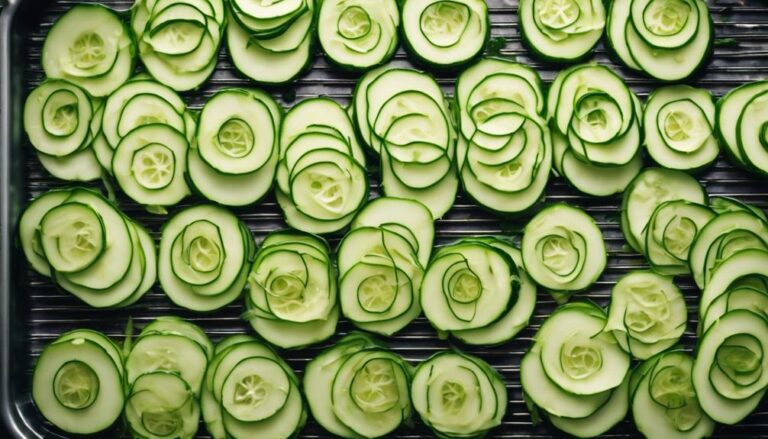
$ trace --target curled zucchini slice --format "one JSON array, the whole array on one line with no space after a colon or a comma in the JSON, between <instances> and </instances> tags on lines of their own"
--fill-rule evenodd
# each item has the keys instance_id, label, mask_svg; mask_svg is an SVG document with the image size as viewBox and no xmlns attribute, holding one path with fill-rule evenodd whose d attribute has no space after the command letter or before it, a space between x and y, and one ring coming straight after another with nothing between
<instances>
[{"instance_id":1,"label":"curled zucchini slice","mask_svg":"<svg viewBox=\"0 0 768 439\"><path fill-rule=\"evenodd\" d=\"M647 359L669 348L678 342L686 329L687 317L687 309L683 295L671 278L646 271L634 271L621 278L613 288L607 322L604 330L613 333L622 348L636 358Z\"/></svg>"},{"instance_id":2,"label":"curled zucchini slice","mask_svg":"<svg viewBox=\"0 0 768 439\"><path fill-rule=\"evenodd\" d=\"M719 155L719 146L714 132L715 114L715 106L710 93L705 90L679 85L658 89L652 93L645 105L644 118L645 146L654 161L665 168L689 171L696 171L711 165Z\"/></svg>"},{"instance_id":3,"label":"curled zucchini slice","mask_svg":"<svg viewBox=\"0 0 768 439\"><path fill-rule=\"evenodd\" d=\"M132 385L126 400L125 415L128 426L136 436L150 438L176 437L182 439L193 439L197 433L200 417L200 407L195 395L186 382L177 374L165 371L157 371L141 375Z\"/></svg>"},{"instance_id":4,"label":"curled zucchini slice","mask_svg":"<svg viewBox=\"0 0 768 439\"><path fill-rule=\"evenodd\" d=\"M458 331L484 328L500 320L514 304L519 288L517 267L507 252L481 240L468 239L440 248L433 257L425 273L421 289L421 300L425 315L432 325L440 331Z\"/></svg>"},{"instance_id":5,"label":"curled zucchini slice","mask_svg":"<svg viewBox=\"0 0 768 439\"><path fill-rule=\"evenodd\" d=\"M697 394L702 409L715 421L726 424L736 424L755 410L765 394L768 384L768 321L765 316L748 310L738 309L724 314L703 333L699 342L692 374L694 388Z\"/></svg>"},{"instance_id":6,"label":"curled zucchini slice","mask_svg":"<svg viewBox=\"0 0 768 439\"><path fill-rule=\"evenodd\" d=\"M638 429L645 437L686 438L702 438L711 436L714 430L715 423L701 408L692 380L692 371L695 359L683 352L674 350L661 353L650 358L636 368L632 374L633 387L631 391L631 401L633 417Z\"/></svg>"},{"instance_id":7,"label":"curled zucchini slice","mask_svg":"<svg viewBox=\"0 0 768 439\"><path fill-rule=\"evenodd\" d=\"M207 428L214 438L220 439L229 438L265 437L283 439L293 438L306 422L307 416L299 388L299 381L292 369L268 346L248 336L237 335L226 338L220 342L206 372L201 397L202 412Z\"/></svg>"},{"instance_id":8,"label":"curled zucchini slice","mask_svg":"<svg viewBox=\"0 0 768 439\"><path fill-rule=\"evenodd\" d=\"M48 33L42 48L42 66L48 78L67 80L86 90L91 96L102 97L110 94L127 80L134 70L136 47L130 31L116 11L98 4L77 4L58 19Z\"/></svg>"},{"instance_id":9,"label":"curled zucchini slice","mask_svg":"<svg viewBox=\"0 0 768 439\"><path fill-rule=\"evenodd\" d=\"M328 245L322 238L296 232L274 232L265 239L252 265L248 279L249 288L246 300L247 311L245 316L259 335L271 343L284 348L303 346L321 341L334 334L338 317L337 282Z\"/></svg>"},{"instance_id":10,"label":"curled zucchini slice","mask_svg":"<svg viewBox=\"0 0 768 439\"><path fill-rule=\"evenodd\" d=\"M518 63L488 57L469 68L459 77L456 88L455 101L459 111L460 136L457 148L456 159L462 183L468 194L483 206L498 213L510 215L524 212L540 201L550 173L552 161L552 148L550 132L542 116L544 101L540 78L536 72Z\"/></svg>"},{"instance_id":11,"label":"curled zucchini slice","mask_svg":"<svg viewBox=\"0 0 768 439\"><path fill-rule=\"evenodd\" d=\"M412 409L409 393L412 371L412 367L400 357L381 346L378 342L360 334L352 334L343 338L334 346L322 352L307 365L304 380L304 388L311 411L316 420L327 430L337 436L352 439L361 437L376 438L390 435L403 424L410 421Z\"/></svg>"},{"instance_id":12,"label":"curled zucchini slice","mask_svg":"<svg viewBox=\"0 0 768 439\"><path fill-rule=\"evenodd\" d=\"M661 274L674 275L686 274L690 272L689 260L690 250L699 232L715 215L708 207L682 200L675 200L662 203L654 211L647 225L645 249L647 258L653 270Z\"/></svg>"},{"instance_id":13,"label":"curled zucchini slice","mask_svg":"<svg viewBox=\"0 0 768 439\"><path fill-rule=\"evenodd\" d=\"M439 68L454 67L467 63L481 53L489 36L490 30L488 8L484 0L405 0L401 7L402 30L406 46L412 55L425 64Z\"/></svg>"},{"instance_id":14,"label":"curled zucchini slice","mask_svg":"<svg viewBox=\"0 0 768 439\"><path fill-rule=\"evenodd\" d=\"M609 43L616 55L627 67L643 72L652 77L664 81L676 81L685 79L696 73L707 61L712 51L714 34L712 21L707 3L702 0L618 0L610 3L607 33Z\"/></svg>"},{"instance_id":15,"label":"curled zucchini slice","mask_svg":"<svg viewBox=\"0 0 768 439\"><path fill-rule=\"evenodd\" d=\"M768 97L768 81L757 81L733 89L718 102L718 129L720 138L730 156L739 164L751 171L763 175L768 174L768 156L765 149L766 140L763 127L767 120L763 107Z\"/></svg>"},{"instance_id":16,"label":"curled zucchini slice","mask_svg":"<svg viewBox=\"0 0 768 439\"><path fill-rule=\"evenodd\" d=\"M391 335L404 327L421 313L420 296L424 271L412 242L414 235L407 230L397 229L383 225L378 227L358 227L349 232L339 244L338 255L340 301L342 313L360 328L385 335Z\"/></svg>"},{"instance_id":17,"label":"curled zucchini slice","mask_svg":"<svg viewBox=\"0 0 768 439\"><path fill-rule=\"evenodd\" d=\"M249 231L234 214L222 208L208 205L201 205L185 209L175 214L164 226L160 243L158 267L158 275L161 286L172 301L182 307L197 311L208 311L220 308L231 302L240 295L246 283L249 265L255 251L255 245Z\"/></svg>"},{"instance_id":18,"label":"curled zucchini slice","mask_svg":"<svg viewBox=\"0 0 768 439\"><path fill-rule=\"evenodd\" d=\"M385 63L391 59L398 46L398 29L400 22L399 10L396 0L328 0L321 3L318 20L318 38L325 54L330 61L344 68L356 70L364 70Z\"/></svg>"},{"instance_id":19,"label":"curled zucchini slice","mask_svg":"<svg viewBox=\"0 0 768 439\"><path fill-rule=\"evenodd\" d=\"M47 420L65 432L72 434L93 434L104 430L111 426L121 415L124 403L122 356L120 350L104 335L94 330L87 333L68 333L46 346L35 364L32 379L32 396L36 406Z\"/></svg>"},{"instance_id":20,"label":"curled zucchini slice","mask_svg":"<svg viewBox=\"0 0 768 439\"><path fill-rule=\"evenodd\" d=\"M226 20L224 12L224 0L212 0L205 2L191 2L178 0L159 2L148 0L138 0L133 7L131 24L137 40L139 55L144 65L152 76L160 82L178 91L186 91L198 88L205 82L215 69Z\"/></svg>"},{"instance_id":21,"label":"curled zucchini slice","mask_svg":"<svg viewBox=\"0 0 768 439\"><path fill-rule=\"evenodd\" d=\"M558 308L542 325L535 337L533 346L523 357L520 373L523 390L531 405L544 412L556 427L578 437L594 437L605 433L625 417L628 409L628 396L630 357L620 347L612 334L602 330L608 320L602 309L590 302L572 302Z\"/></svg>"},{"instance_id":22,"label":"curled zucchini slice","mask_svg":"<svg viewBox=\"0 0 768 439\"><path fill-rule=\"evenodd\" d=\"M593 165L615 167L626 165L636 157L641 143L641 118L642 109L638 99L615 72L604 66L593 64L584 64L572 67L559 73L552 85L548 98L547 108L555 130L567 139L568 151L572 152L576 158Z\"/></svg>"},{"instance_id":23,"label":"curled zucchini slice","mask_svg":"<svg viewBox=\"0 0 768 439\"><path fill-rule=\"evenodd\" d=\"M518 8L523 39L532 51L546 60L558 62L567 62L579 59L588 54L597 43L602 35L606 22L606 13L603 3L598 0L521 0Z\"/></svg>"},{"instance_id":24,"label":"curled zucchini slice","mask_svg":"<svg viewBox=\"0 0 768 439\"><path fill-rule=\"evenodd\" d=\"M91 123L95 110L90 99L84 90L73 84L63 80L48 80L33 90L27 98L24 111L24 128L32 144L38 152L50 156L60 158L70 156L88 146L90 142L92 133L90 129Z\"/></svg>"},{"instance_id":25,"label":"curled zucchini slice","mask_svg":"<svg viewBox=\"0 0 768 439\"><path fill-rule=\"evenodd\" d=\"M521 249L525 268L529 275L541 286L553 292L573 293L586 289L600 277L607 263L606 249L602 234L593 218L580 209L563 204L555 204L540 211L525 227Z\"/></svg>"},{"instance_id":26,"label":"curled zucchini slice","mask_svg":"<svg viewBox=\"0 0 768 439\"><path fill-rule=\"evenodd\" d=\"M424 423L440 436L467 437L481 437L500 425L507 408L507 393L505 385L499 373L484 360L453 350L448 350L437 353L417 367L411 385L411 397L413 405Z\"/></svg>"}]
</instances>

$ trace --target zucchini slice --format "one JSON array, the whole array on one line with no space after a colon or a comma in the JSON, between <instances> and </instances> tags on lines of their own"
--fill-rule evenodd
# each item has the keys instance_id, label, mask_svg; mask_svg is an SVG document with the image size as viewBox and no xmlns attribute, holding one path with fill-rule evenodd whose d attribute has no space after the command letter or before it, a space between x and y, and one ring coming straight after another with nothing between
<instances>
[{"instance_id":1,"label":"zucchini slice","mask_svg":"<svg viewBox=\"0 0 768 439\"><path fill-rule=\"evenodd\" d=\"M163 227L158 258L158 277L163 290L176 305L195 311L210 311L223 307L237 298L243 290L246 283L249 265L255 251L255 244L250 233L235 215L223 208L207 205L199 205L182 210L175 214Z\"/></svg>"},{"instance_id":2,"label":"zucchini slice","mask_svg":"<svg viewBox=\"0 0 768 439\"><path fill-rule=\"evenodd\" d=\"M405 360L381 346L379 342L361 334L353 333L341 339L333 346L323 351L306 366L303 384L309 406L315 419L327 430L336 436L353 439L362 437L371 438L385 437L391 434L403 424L410 422L412 408L409 395L412 367Z\"/></svg>"},{"instance_id":3,"label":"zucchini slice","mask_svg":"<svg viewBox=\"0 0 768 439\"><path fill-rule=\"evenodd\" d=\"M593 48L602 36L606 23L606 12L602 1L596 0L520 0L518 12L523 40L528 48L545 60L557 62L570 62L585 57Z\"/></svg>"},{"instance_id":4,"label":"zucchini slice","mask_svg":"<svg viewBox=\"0 0 768 439\"><path fill-rule=\"evenodd\" d=\"M543 209L526 225L521 246L523 263L528 274L541 286L555 293L565 293L570 294L587 289L602 275L607 263L607 255L602 233L592 217L580 209L563 204L554 204Z\"/></svg>"},{"instance_id":5,"label":"zucchini slice","mask_svg":"<svg viewBox=\"0 0 768 439\"><path fill-rule=\"evenodd\" d=\"M103 334L93 331L85 335L67 334L45 347L34 367L32 379L32 396L35 404L46 419L62 430L70 434L91 434L100 432L114 424L122 412L125 400L123 391L122 358L112 342Z\"/></svg>"},{"instance_id":6,"label":"zucchini slice","mask_svg":"<svg viewBox=\"0 0 768 439\"><path fill-rule=\"evenodd\" d=\"M662 81L679 81L691 77L705 65L713 51L714 28L707 3L701 0L615 0L610 3L607 27L608 42L619 59L629 68L643 72L652 77Z\"/></svg>"},{"instance_id":7,"label":"zucchini slice","mask_svg":"<svg viewBox=\"0 0 768 439\"><path fill-rule=\"evenodd\" d=\"M365 70L387 62L393 57L398 46L398 30L400 23L400 15L397 0L326 0L321 3L318 19L318 39L325 55L331 62L343 68L351 70Z\"/></svg>"},{"instance_id":8,"label":"zucchini slice","mask_svg":"<svg viewBox=\"0 0 768 439\"><path fill-rule=\"evenodd\" d=\"M647 271L633 271L622 277L612 289L608 319L604 330L613 334L623 349L636 358L647 359L675 345L680 339L685 331L688 316L685 300L680 290L673 282L671 278Z\"/></svg>"},{"instance_id":9,"label":"zucchini slice","mask_svg":"<svg viewBox=\"0 0 768 439\"><path fill-rule=\"evenodd\" d=\"M322 341L335 333L338 316L338 287L328 245L322 238L296 232L283 232L277 231L267 236L255 258L248 277L249 288L246 299L247 311L244 315L259 335L274 345L284 348L294 348ZM291 328L289 332L280 328ZM287 332L295 336L288 337Z\"/></svg>"},{"instance_id":10,"label":"zucchini slice","mask_svg":"<svg viewBox=\"0 0 768 439\"><path fill-rule=\"evenodd\" d=\"M198 431L200 415L200 406L193 392L183 378L173 372L163 371L156 371L143 374L136 379L126 397L125 418L130 429L135 436L149 438L157 438L176 437L182 439L189 439L194 438Z\"/></svg>"},{"instance_id":11,"label":"zucchini slice","mask_svg":"<svg viewBox=\"0 0 768 439\"><path fill-rule=\"evenodd\" d=\"M489 37L490 27L488 8L484 0L404 0L401 6L401 24L405 44L411 54L418 60L427 65L438 68L456 67L472 60L482 52Z\"/></svg>"},{"instance_id":12,"label":"zucchini slice","mask_svg":"<svg viewBox=\"0 0 768 439\"><path fill-rule=\"evenodd\" d=\"M110 94L127 80L134 70L136 50L135 42L129 28L125 25L117 12L98 4L77 4L59 18L48 32L42 50L42 65L47 78L68 80L87 91L91 96L102 97Z\"/></svg>"},{"instance_id":13,"label":"zucchini slice","mask_svg":"<svg viewBox=\"0 0 768 439\"><path fill-rule=\"evenodd\" d=\"M411 398L414 408L424 423L439 436L452 437L481 437L500 425L506 413L508 403L506 387L500 374L482 359L453 350L440 351L417 366L411 385Z\"/></svg>"},{"instance_id":14,"label":"zucchini slice","mask_svg":"<svg viewBox=\"0 0 768 439\"><path fill-rule=\"evenodd\" d=\"M720 100L717 105L718 112L717 117L719 136L730 156L739 164L751 171L763 175L768 174L768 155L766 155L764 144L766 143L762 127L766 120L766 113L763 108L768 97L768 81L757 81L733 89Z\"/></svg>"},{"instance_id":15,"label":"zucchini slice","mask_svg":"<svg viewBox=\"0 0 768 439\"><path fill-rule=\"evenodd\" d=\"M711 94L705 90L682 85L661 88L653 91L645 105L644 120L645 144L648 152L655 162L666 168L688 171L697 171L711 165L716 159L719 153L719 146L714 132L715 116L715 107Z\"/></svg>"},{"instance_id":16,"label":"zucchini slice","mask_svg":"<svg viewBox=\"0 0 768 439\"><path fill-rule=\"evenodd\" d=\"M690 250L700 230L714 218L715 214L706 206L682 200L673 200L661 203L654 211L647 225L645 246L646 256L653 270L661 274L674 275L688 274L690 270L689 261Z\"/></svg>"}]
</instances>

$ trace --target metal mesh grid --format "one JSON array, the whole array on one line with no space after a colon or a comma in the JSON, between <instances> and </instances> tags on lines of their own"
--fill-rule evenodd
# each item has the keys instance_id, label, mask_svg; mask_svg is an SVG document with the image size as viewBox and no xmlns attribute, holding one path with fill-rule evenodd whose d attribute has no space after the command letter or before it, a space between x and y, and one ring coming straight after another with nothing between
<instances>
[{"instance_id":1,"label":"metal mesh grid","mask_svg":"<svg viewBox=\"0 0 768 439\"><path fill-rule=\"evenodd\" d=\"M29 392L32 364L44 345L66 330L82 327L97 329L119 338L130 315L139 328L160 314L177 314L200 324L215 341L226 335L252 332L247 324L239 319L244 304L240 300L213 314L194 314L174 306L157 286L135 306L121 310L93 310L68 294L56 290L50 282L26 268L21 251L10 256L12 267L17 274L12 292L22 313L13 317L22 320L12 337L25 340L24 350L10 361L22 363L23 376L14 377L12 385L21 419L42 437L58 437L53 428L42 419L32 404ZM715 24L717 43L714 59L694 85L709 88L718 98L730 89L743 83L768 77L768 5L759 0L709 1ZM489 435L501 438L558 436L559 432L549 425L534 426L524 404L519 379L519 362L540 324L555 307L547 293L539 292L539 300L531 325L513 341L494 348L459 347L486 360L504 375L509 391L509 407L502 426ZM595 218L603 231L609 253L608 269L586 296L603 305L608 303L611 285L628 270L647 267L642 257L627 249L618 224L620 197L600 199L580 195L559 179L553 177L547 189L547 202L564 201L583 208ZM53 21L76 2L68 0L40 3L29 0L20 21L21 40L26 44L17 51L20 59L10 60L15 69L24 69L24 94L44 78L40 63L41 43ZM436 244L443 244L465 236L488 234L517 235L526 220L504 220L482 210L460 195L451 211L437 223ZM339 72L318 54L310 71L292 86L269 90L287 107L306 97L325 95L347 104L358 76ZM768 189L764 181L747 174L722 158L700 178L709 193L732 196L768 209ZM549 83L559 68L533 59L521 44L516 0L487 0L492 16L492 37L505 37L508 43L500 52L535 68ZM32 148L24 138L22 145L12 147L13 166L23 167L23 188L12 189L18 199L12 201L15 212L28 200L51 188L65 185L47 174L31 152ZM392 348L410 361L416 362L456 343L439 339L422 316L389 341ZM258 242L270 231L285 227L280 210L271 196L258 205L235 210L238 216L246 222ZM222 87L254 85L235 71L223 49L216 72L200 91L182 95L191 108L200 108L208 97ZM750 436L768 437L768 403L764 402L755 413L737 426L717 428L718 437ZM657 85L654 81L617 66L601 44L596 51L594 60L617 69L635 92L644 98ZM343 320L335 337L320 346L282 353L300 374L308 360L353 328ZM683 342L690 348L693 344L698 292L691 280L684 277L677 282L685 294L691 319ZM150 228L156 239L166 217L149 215L139 206L121 197L120 206L130 216ZM634 437L639 435L628 419L609 432L605 437ZM311 438L330 437L311 419L300 437ZM400 430L396 437L413 438L430 436L429 431L419 424L413 429ZM452 94L455 74L439 73L436 78L448 94ZM102 1L117 10L129 9L132 1ZM408 65L406 54L400 48L395 63ZM188 199L183 206L204 202L199 199ZM120 429L107 433L104 437L118 437ZM377 170L371 170L374 195ZM17 114L12 121L21 127L21 118ZM340 236L333 236L331 240L334 245ZM201 437L207 437L201 426Z\"/></svg>"}]
</instances>

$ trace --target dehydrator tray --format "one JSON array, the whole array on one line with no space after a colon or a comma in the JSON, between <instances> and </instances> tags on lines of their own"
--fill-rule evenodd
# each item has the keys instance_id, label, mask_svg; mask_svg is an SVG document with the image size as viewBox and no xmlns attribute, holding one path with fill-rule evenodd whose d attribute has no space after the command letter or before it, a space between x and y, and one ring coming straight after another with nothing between
<instances>
[{"instance_id":1,"label":"dehydrator tray","mask_svg":"<svg viewBox=\"0 0 768 439\"><path fill-rule=\"evenodd\" d=\"M45 173L22 130L22 106L27 93L45 78L40 65L41 46L51 23L77 1L0 0L0 235L0 410L7 435L1 437L54 438L65 437L39 415L30 398L31 367L44 346L65 331L86 326L120 339L129 316L138 327L160 315L175 314L198 323L216 341L229 334L253 333L248 324L239 318L244 308L242 299L215 313L196 314L174 306L157 286L135 306L118 310L95 310L63 292L28 267L15 239L19 214L28 200L49 189L67 185ZM709 0L717 38L713 60L694 84L711 90L716 97L743 83L768 78L768 4L763 0ZM546 292L539 291L538 304L531 325L510 343L491 348L457 346L486 360L503 374L509 391L509 407L502 426L488 436L496 438L539 438L563 436L547 423L535 427L523 401L519 377L519 362L543 320L556 306ZM563 201L583 208L596 219L603 232L610 255L607 270L586 296L603 305L608 303L611 285L625 272L646 266L644 258L628 249L619 227L620 196L602 199L580 195L558 178L552 178L547 190L547 203ZM460 194L452 210L436 223L438 246L462 237L489 234L518 237L525 220L504 220L481 209ZM287 107L307 97L325 95L347 104L358 76L337 71L318 52L310 70L291 86L268 89ZM746 173L722 158L700 178L710 194L733 196L763 208L768 208L768 181ZM516 0L487 0L491 13L492 37L504 37L508 42L500 53L533 67L550 83L559 67L536 61L521 44ZM417 362L457 343L440 339L422 316L387 342L409 361ZM199 108L218 88L255 85L237 73L222 48L217 69L200 90L182 95L190 107ZM271 196L257 205L234 210L247 224L258 242L272 230L285 227L280 210ZM754 414L736 426L718 426L716 437L768 437L768 401L764 401ZM602 44L596 50L594 61L614 67L641 98L658 85L655 81L618 66ZM310 358L353 328L342 320L336 337L312 348L281 352L291 365L300 373ZM156 239L166 216L153 215L124 197L119 199L120 207L134 219L149 227ZM677 281L686 296L691 322L682 342L689 350L693 345L698 292L690 278ZM604 437L640 437L628 419L607 433ZM414 428L398 430L397 437L410 438L431 437L430 431L418 423ZM302 438L323 438L331 436L311 420L301 434ZM438 82L452 95L455 74L438 73ZM105 0L101 2L118 10L127 10L133 2ZM115 438L125 434L118 426L100 437ZM406 54L400 48L394 63L408 65ZM371 169L374 196L378 195L376 169ZM202 201L191 197L173 211ZM202 425L199 437L208 437ZM331 243L337 243L340 236L332 236Z\"/></svg>"}]
</instances>

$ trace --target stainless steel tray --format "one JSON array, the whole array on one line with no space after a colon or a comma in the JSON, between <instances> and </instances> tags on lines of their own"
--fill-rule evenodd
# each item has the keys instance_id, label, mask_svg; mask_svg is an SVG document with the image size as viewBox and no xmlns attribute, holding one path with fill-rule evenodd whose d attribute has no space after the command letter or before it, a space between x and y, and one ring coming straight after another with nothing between
<instances>
[{"instance_id":1,"label":"stainless steel tray","mask_svg":"<svg viewBox=\"0 0 768 439\"><path fill-rule=\"evenodd\" d=\"M41 46L50 24L76 1L0 0L6 3L0 16L0 412L9 437L53 438L64 437L42 418L30 400L31 367L43 346L64 331L79 327L95 328L119 339L130 315L139 326L161 314L178 314L201 325L215 341L228 334L252 332L247 324L238 318L244 306L241 300L213 314L195 314L173 306L157 286L136 305L124 310L94 310L56 288L47 280L30 271L16 243L16 228L19 215L26 202L46 190L66 184L49 176L36 159L22 129L22 108L27 92L44 78L40 65ZM741 83L768 78L768 4L760 0L710 0L718 41L713 60L695 84L712 90L717 97ZM519 361L539 326L555 305L546 293L541 292L532 325L512 342L493 348L460 347L487 360L503 374L508 385L510 402L503 426L492 432L491 437L509 438L562 436L547 424L534 427L522 399L519 377ZM554 177L547 190L547 202L563 201L583 207L596 218L603 231L610 254L609 268L587 296L604 305L608 302L612 283L626 271L646 266L642 257L628 250L618 226L620 197L601 199L582 196ZM525 222L504 220L485 212L460 195L453 208L437 225L437 244L443 244L461 237L485 234L517 235ZM269 90L287 106L306 97L325 95L347 104L357 76L339 72L318 55L310 71L292 86ZM721 158L714 167L700 176L709 193L733 196L764 208L768 207L768 181L750 175ZM487 0L492 12L492 37L504 37L509 41L501 53L534 67L550 82L559 67L541 63L530 56L520 43L516 0ZM453 342L440 340L422 317L389 341L393 349L416 363ZM236 210L259 242L268 231L285 226L280 210L271 197L258 205ZM198 109L215 90L231 86L254 86L235 72L223 49L217 71L201 90L183 95L191 107ZM768 402L764 402L755 413L737 426L717 428L718 437L768 437ZM616 67L643 98L656 82L616 66L601 44L593 59ZM300 374L306 362L352 327L343 321L331 342L307 349L282 353ZM119 200L122 208L133 218L151 228L156 238L165 217L150 215L126 199ZM678 281L688 301L691 318L695 320L698 292L689 278ZM629 419L608 433L606 437L634 437L639 436ZM396 437L414 438L431 436L422 425L400 431ZM311 420L301 435L307 438L330 437ZM447 93L452 93L455 74L437 74ZM128 9L133 1L119 0L102 2L122 11ZM102 437L113 438L126 435L119 426ZM693 331L687 332L684 339L685 346L693 347ZM395 62L408 65L404 52L400 49ZM199 199L189 199L185 204L201 203Z\"/></svg>"}]
</instances>

